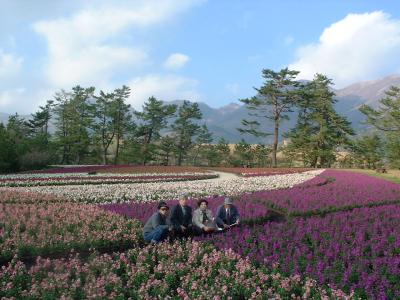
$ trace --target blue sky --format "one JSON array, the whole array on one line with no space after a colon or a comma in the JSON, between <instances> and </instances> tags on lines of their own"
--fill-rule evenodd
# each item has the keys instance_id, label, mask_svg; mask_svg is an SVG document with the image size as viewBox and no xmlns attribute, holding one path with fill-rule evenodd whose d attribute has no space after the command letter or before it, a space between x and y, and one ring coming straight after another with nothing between
<instances>
[{"instance_id":1,"label":"blue sky","mask_svg":"<svg viewBox=\"0 0 400 300\"><path fill-rule=\"evenodd\" d=\"M150 0L116 1L94 0L81 1L15 0L0 0L1 7L0 16L0 112L27 114L33 112L60 89L70 90L73 85L91 86L108 91L125 84L132 88L132 95L129 101L137 110L150 95L167 101L181 99L204 102L213 107L219 107L254 94L252 87L262 84L261 69L268 68L278 70L287 66L300 71L300 78L311 79L316 72L324 73L335 81L337 89L359 81L379 79L388 75L400 73L400 5L398 1L248 1L226 0Z\"/></svg>"}]
</instances>

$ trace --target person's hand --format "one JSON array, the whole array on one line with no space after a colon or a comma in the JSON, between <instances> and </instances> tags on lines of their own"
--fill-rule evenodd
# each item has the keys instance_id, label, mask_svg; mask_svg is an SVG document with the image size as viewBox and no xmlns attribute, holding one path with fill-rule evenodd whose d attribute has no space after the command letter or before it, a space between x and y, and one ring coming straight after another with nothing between
<instances>
[{"instance_id":1,"label":"person's hand","mask_svg":"<svg viewBox=\"0 0 400 300\"><path fill-rule=\"evenodd\" d=\"M171 227L170 225L168 228L169 231L172 231L173 229L172 225Z\"/></svg>"},{"instance_id":2,"label":"person's hand","mask_svg":"<svg viewBox=\"0 0 400 300\"><path fill-rule=\"evenodd\" d=\"M206 227L203 228L205 232L209 232L213 231L213 228L211 227L204 226Z\"/></svg>"},{"instance_id":3,"label":"person's hand","mask_svg":"<svg viewBox=\"0 0 400 300\"><path fill-rule=\"evenodd\" d=\"M237 220L236 223L237 224L239 225L240 224L240 220Z\"/></svg>"},{"instance_id":4,"label":"person's hand","mask_svg":"<svg viewBox=\"0 0 400 300\"><path fill-rule=\"evenodd\" d=\"M182 231L185 231L187 228L185 226L181 225L180 227Z\"/></svg>"},{"instance_id":5,"label":"person's hand","mask_svg":"<svg viewBox=\"0 0 400 300\"><path fill-rule=\"evenodd\" d=\"M229 225L225 224L223 225L224 229L228 229L229 227Z\"/></svg>"}]
</instances>

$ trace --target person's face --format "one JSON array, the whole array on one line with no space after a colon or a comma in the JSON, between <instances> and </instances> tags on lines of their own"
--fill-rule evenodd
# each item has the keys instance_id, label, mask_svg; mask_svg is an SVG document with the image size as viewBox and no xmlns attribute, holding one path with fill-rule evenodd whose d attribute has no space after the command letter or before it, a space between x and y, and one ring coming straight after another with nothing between
<instances>
[{"instance_id":1,"label":"person's face","mask_svg":"<svg viewBox=\"0 0 400 300\"><path fill-rule=\"evenodd\" d=\"M186 206L188 201L186 198L183 198L179 200L180 205L182 206Z\"/></svg>"},{"instance_id":2,"label":"person's face","mask_svg":"<svg viewBox=\"0 0 400 300\"><path fill-rule=\"evenodd\" d=\"M169 210L167 207L162 207L159 209L159 213L164 216L166 216L168 214Z\"/></svg>"},{"instance_id":3,"label":"person's face","mask_svg":"<svg viewBox=\"0 0 400 300\"><path fill-rule=\"evenodd\" d=\"M203 210L205 210L207 207L207 203L206 202L202 202L200 205L200 209Z\"/></svg>"},{"instance_id":4,"label":"person's face","mask_svg":"<svg viewBox=\"0 0 400 300\"><path fill-rule=\"evenodd\" d=\"M230 209L231 208L231 204L224 204L225 209Z\"/></svg>"}]
</instances>

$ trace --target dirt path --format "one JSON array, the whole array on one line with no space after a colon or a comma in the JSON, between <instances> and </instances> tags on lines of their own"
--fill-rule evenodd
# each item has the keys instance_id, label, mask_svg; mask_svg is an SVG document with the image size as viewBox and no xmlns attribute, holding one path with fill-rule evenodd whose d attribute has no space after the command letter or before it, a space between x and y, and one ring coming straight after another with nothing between
<instances>
[{"instance_id":1,"label":"dirt path","mask_svg":"<svg viewBox=\"0 0 400 300\"><path fill-rule=\"evenodd\" d=\"M224 172L219 171L207 170L214 174L216 174L220 176L217 178L208 179L204 180L200 180L203 182L216 182L225 181L225 180L238 178L239 176L236 175L236 174Z\"/></svg>"}]
</instances>

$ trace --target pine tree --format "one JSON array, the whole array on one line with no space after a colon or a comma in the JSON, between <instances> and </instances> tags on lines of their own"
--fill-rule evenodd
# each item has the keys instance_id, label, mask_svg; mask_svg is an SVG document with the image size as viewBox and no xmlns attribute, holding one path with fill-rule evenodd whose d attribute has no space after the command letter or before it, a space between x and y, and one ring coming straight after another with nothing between
<instances>
[{"instance_id":1,"label":"pine tree","mask_svg":"<svg viewBox=\"0 0 400 300\"><path fill-rule=\"evenodd\" d=\"M265 137L272 134L260 130L260 119L265 122L272 121L274 128L273 134L274 138L272 150L272 166L277 168L277 161L276 157L279 139L279 132L282 121L289 119L288 112L291 112L298 98L296 91L299 84L295 79L299 72L285 68L278 72L269 69L265 69L262 71L262 75L265 80L264 84L259 88L255 88L257 95L251 98L239 100L244 103L249 111L249 116L254 116L259 120L242 120L242 125L245 127L237 129L242 133L247 133L259 137Z\"/></svg>"},{"instance_id":2,"label":"pine tree","mask_svg":"<svg viewBox=\"0 0 400 300\"><path fill-rule=\"evenodd\" d=\"M167 127L168 123L168 119L174 115L176 111L176 105L165 105L163 101L158 100L154 97L150 97L146 103L144 103L142 112L137 112L135 113L138 119L137 135L142 141L142 152L143 164L145 165L148 161L153 159L156 152L156 147L153 143L161 138L161 130Z\"/></svg>"},{"instance_id":3,"label":"pine tree","mask_svg":"<svg viewBox=\"0 0 400 300\"><path fill-rule=\"evenodd\" d=\"M176 137L176 150L178 159L177 163L179 166L182 165L183 160L186 155L188 151L193 145L193 139L198 133L201 127L193 121L202 119L202 114L197 103L191 103L185 100L178 110L178 114L177 118L171 127L175 137Z\"/></svg>"},{"instance_id":4,"label":"pine tree","mask_svg":"<svg viewBox=\"0 0 400 300\"><path fill-rule=\"evenodd\" d=\"M334 108L335 101L334 94L330 88L332 81L325 76L320 74L316 74L313 81L304 86L301 92L302 98L298 103L299 113L296 126L285 136L290 137L290 143L285 151L300 155L305 165L313 167L329 167L336 159L335 151L341 146L349 143L348 136L354 134L349 121L344 117L338 114Z\"/></svg>"}]
</instances>

